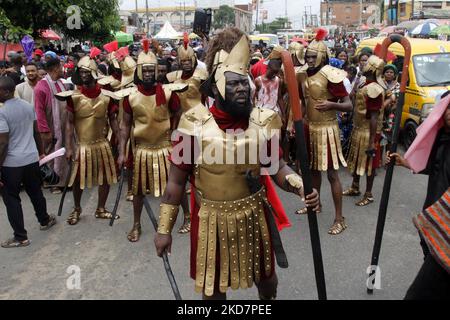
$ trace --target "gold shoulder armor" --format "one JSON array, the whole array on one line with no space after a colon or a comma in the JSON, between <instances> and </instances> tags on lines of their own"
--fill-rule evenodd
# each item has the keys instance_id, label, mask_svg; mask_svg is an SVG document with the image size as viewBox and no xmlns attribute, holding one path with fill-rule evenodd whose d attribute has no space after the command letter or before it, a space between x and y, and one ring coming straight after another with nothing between
<instances>
[{"instance_id":1,"label":"gold shoulder armor","mask_svg":"<svg viewBox=\"0 0 450 320\"><path fill-rule=\"evenodd\" d=\"M163 89L166 91L175 92L183 92L187 90L189 86L188 84L180 83L173 83L171 84L167 84L163 85Z\"/></svg>"},{"instance_id":2,"label":"gold shoulder armor","mask_svg":"<svg viewBox=\"0 0 450 320\"><path fill-rule=\"evenodd\" d=\"M107 76L97 80L98 83L103 86L106 85L107 85L113 82L114 79L115 81L114 77L110 76Z\"/></svg>"},{"instance_id":3,"label":"gold shoulder armor","mask_svg":"<svg viewBox=\"0 0 450 320\"><path fill-rule=\"evenodd\" d=\"M121 100L121 97L117 95L113 92L108 90L102 89L101 88L101 93L105 96L112 98L114 100Z\"/></svg>"},{"instance_id":4,"label":"gold shoulder armor","mask_svg":"<svg viewBox=\"0 0 450 320\"><path fill-rule=\"evenodd\" d=\"M269 139L273 137L282 127L282 121L279 115L275 112L269 109L259 108L255 107L252 111L250 115L250 121L260 128L264 130L266 138Z\"/></svg>"},{"instance_id":5,"label":"gold shoulder armor","mask_svg":"<svg viewBox=\"0 0 450 320\"><path fill-rule=\"evenodd\" d=\"M179 73L178 71L174 71L169 73L166 75L167 80L171 83L179 79L180 78Z\"/></svg>"},{"instance_id":6,"label":"gold shoulder armor","mask_svg":"<svg viewBox=\"0 0 450 320\"><path fill-rule=\"evenodd\" d=\"M320 71L321 74L329 81L333 83L339 83L343 81L347 75L348 74L344 71L326 64Z\"/></svg>"},{"instance_id":7,"label":"gold shoulder armor","mask_svg":"<svg viewBox=\"0 0 450 320\"><path fill-rule=\"evenodd\" d=\"M182 114L177 130L185 134L192 136L196 135L196 131L203 126L206 122L212 118L212 115L208 108L202 104L198 104L198 105L192 108L186 112Z\"/></svg>"},{"instance_id":8,"label":"gold shoulder armor","mask_svg":"<svg viewBox=\"0 0 450 320\"><path fill-rule=\"evenodd\" d=\"M202 81L204 81L208 79L209 75L206 69L201 68L197 68L195 71L193 76L194 76L198 78Z\"/></svg>"},{"instance_id":9,"label":"gold shoulder armor","mask_svg":"<svg viewBox=\"0 0 450 320\"><path fill-rule=\"evenodd\" d=\"M115 100L120 100L126 97L126 96L130 96L132 94L137 91L137 87L130 87L114 92L114 94L118 99Z\"/></svg>"},{"instance_id":10,"label":"gold shoulder armor","mask_svg":"<svg viewBox=\"0 0 450 320\"><path fill-rule=\"evenodd\" d=\"M65 101L67 98L72 96L75 92L74 90L71 90L67 91L63 91L56 94L55 95L56 99L60 100L61 101Z\"/></svg>"},{"instance_id":11,"label":"gold shoulder armor","mask_svg":"<svg viewBox=\"0 0 450 320\"><path fill-rule=\"evenodd\" d=\"M377 83L374 82L367 85L367 94L369 97L370 98L377 98L379 95L384 93L384 89Z\"/></svg>"}]
</instances>

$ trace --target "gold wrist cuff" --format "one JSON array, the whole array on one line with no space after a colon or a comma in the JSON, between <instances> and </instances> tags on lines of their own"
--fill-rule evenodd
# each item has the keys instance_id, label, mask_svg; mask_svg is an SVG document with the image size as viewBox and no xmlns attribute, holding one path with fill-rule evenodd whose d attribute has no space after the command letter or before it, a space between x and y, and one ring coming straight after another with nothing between
<instances>
[{"instance_id":1,"label":"gold wrist cuff","mask_svg":"<svg viewBox=\"0 0 450 320\"><path fill-rule=\"evenodd\" d=\"M173 205L162 203L160 205L160 214L159 219L158 230L157 232L161 234L171 234L173 228L176 221L177 215L178 215L179 207L178 205Z\"/></svg>"},{"instance_id":2,"label":"gold wrist cuff","mask_svg":"<svg viewBox=\"0 0 450 320\"><path fill-rule=\"evenodd\" d=\"M298 174L294 173L286 176L285 178L288 185L289 186L295 190L293 191L299 190L297 189L303 190L303 181L301 177Z\"/></svg>"}]
</instances>

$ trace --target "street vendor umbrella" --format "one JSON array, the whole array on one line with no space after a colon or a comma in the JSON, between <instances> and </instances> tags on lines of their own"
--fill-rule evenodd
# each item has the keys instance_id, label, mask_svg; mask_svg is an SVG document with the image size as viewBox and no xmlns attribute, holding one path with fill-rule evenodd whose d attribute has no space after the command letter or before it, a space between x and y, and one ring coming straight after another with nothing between
<instances>
[{"instance_id":1,"label":"street vendor umbrella","mask_svg":"<svg viewBox=\"0 0 450 320\"><path fill-rule=\"evenodd\" d=\"M121 31L117 31L119 32L114 33L114 36L116 40L117 40L119 44L129 44L133 42L133 36L130 34Z\"/></svg>"},{"instance_id":2,"label":"street vendor umbrella","mask_svg":"<svg viewBox=\"0 0 450 320\"><path fill-rule=\"evenodd\" d=\"M28 35L26 35L22 38L21 43L21 44L24 50L24 52L27 57L27 61L29 62L33 59L32 58L34 47L34 42L33 38Z\"/></svg>"},{"instance_id":3,"label":"street vendor umbrella","mask_svg":"<svg viewBox=\"0 0 450 320\"><path fill-rule=\"evenodd\" d=\"M47 30L43 30L40 35L40 36L42 39L51 40L61 40L61 37L52 30L48 29Z\"/></svg>"},{"instance_id":4,"label":"street vendor umbrella","mask_svg":"<svg viewBox=\"0 0 450 320\"><path fill-rule=\"evenodd\" d=\"M450 26L448 25L441 25L432 30L429 35L437 36L440 35L450 35Z\"/></svg>"},{"instance_id":5,"label":"street vendor umbrella","mask_svg":"<svg viewBox=\"0 0 450 320\"><path fill-rule=\"evenodd\" d=\"M196 39L200 38L197 34L193 33L190 33L188 37L190 38L188 39Z\"/></svg>"},{"instance_id":6,"label":"street vendor umbrella","mask_svg":"<svg viewBox=\"0 0 450 320\"><path fill-rule=\"evenodd\" d=\"M418 35L425 36L429 35L431 31L435 29L438 25L434 23L427 22L427 23L420 24L412 29L410 33L412 35Z\"/></svg>"},{"instance_id":7,"label":"street vendor umbrella","mask_svg":"<svg viewBox=\"0 0 450 320\"><path fill-rule=\"evenodd\" d=\"M380 30L380 33L387 35L388 35L395 32L395 31L397 27L398 26L388 26Z\"/></svg>"}]
</instances>

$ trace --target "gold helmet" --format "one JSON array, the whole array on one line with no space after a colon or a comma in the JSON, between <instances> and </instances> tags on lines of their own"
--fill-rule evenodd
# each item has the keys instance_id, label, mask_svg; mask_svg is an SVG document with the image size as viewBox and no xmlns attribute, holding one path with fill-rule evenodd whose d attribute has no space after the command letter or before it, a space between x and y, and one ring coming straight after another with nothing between
<instances>
[{"instance_id":1,"label":"gold helmet","mask_svg":"<svg viewBox=\"0 0 450 320\"><path fill-rule=\"evenodd\" d=\"M178 55L178 59L179 63L184 60L191 60L194 69L197 62L197 60L196 55L192 47L189 46L189 41L188 34L185 32L184 34L183 45L179 47L177 51Z\"/></svg>"},{"instance_id":2,"label":"gold helmet","mask_svg":"<svg viewBox=\"0 0 450 320\"><path fill-rule=\"evenodd\" d=\"M115 55L119 63L120 68L122 72L121 87L124 88L132 83L134 79L134 74L136 67L136 63L133 58L129 56L129 52L128 47L123 47L119 49L118 49Z\"/></svg>"},{"instance_id":3,"label":"gold helmet","mask_svg":"<svg viewBox=\"0 0 450 320\"><path fill-rule=\"evenodd\" d=\"M82 69L90 71L93 78L96 80L99 78L98 73L98 68L95 59L96 56L102 52L97 48L92 46L89 56L85 56L80 59L78 63L74 73L72 76L72 82L77 85L81 85L82 83L79 73L79 70Z\"/></svg>"},{"instance_id":4,"label":"gold helmet","mask_svg":"<svg viewBox=\"0 0 450 320\"><path fill-rule=\"evenodd\" d=\"M214 71L217 67L218 66L223 63L223 61L227 58L229 54L224 50L223 49L219 51L215 54L213 65L213 69Z\"/></svg>"},{"instance_id":5,"label":"gold helmet","mask_svg":"<svg viewBox=\"0 0 450 320\"><path fill-rule=\"evenodd\" d=\"M377 83L381 85L381 86L385 88L386 86L383 79L383 72L385 64L385 61L375 55L371 55L367 61L366 65L363 68L363 73L370 72L376 73L375 74Z\"/></svg>"},{"instance_id":6,"label":"gold helmet","mask_svg":"<svg viewBox=\"0 0 450 320\"><path fill-rule=\"evenodd\" d=\"M305 49L303 45L297 42L294 41L290 43L288 47L288 50L292 56L295 56L301 65L304 65L305 63L304 57L305 53Z\"/></svg>"},{"instance_id":7,"label":"gold helmet","mask_svg":"<svg viewBox=\"0 0 450 320\"><path fill-rule=\"evenodd\" d=\"M325 63L326 59L327 59L331 56L330 52L328 48L323 40L326 36L327 34L327 30L322 28L319 28L316 35L315 39L311 42L307 48L306 52L310 51L315 52L317 53L316 68Z\"/></svg>"},{"instance_id":8,"label":"gold helmet","mask_svg":"<svg viewBox=\"0 0 450 320\"><path fill-rule=\"evenodd\" d=\"M143 80L142 69L142 67L147 65L151 65L155 66L155 78L159 77L158 76L158 61L156 56L150 49L150 43L148 39L144 39L143 42L143 50L139 55L138 57L136 70L137 76L141 81Z\"/></svg>"},{"instance_id":9,"label":"gold helmet","mask_svg":"<svg viewBox=\"0 0 450 320\"><path fill-rule=\"evenodd\" d=\"M278 45L274 47L271 52L267 58L267 60L272 60L281 59L281 54L284 50L284 48Z\"/></svg>"},{"instance_id":10,"label":"gold helmet","mask_svg":"<svg viewBox=\"0 0 450 320\"><path fill-rule=\"evenodd\" d=\"M115 58L115 53L118 49L118 41L116 40L114 41L113 41L104 45L103 47L108 53L107 57L107 61L109 64L114 66L114 68L119 69L120 69L119 61L118 63L116 56Z\"/></svg>"},{"instance_id":11,"label":"gold helmet","mask_svg":"<svg viewBox=\"0 0 450 320\"><path fill-rule=\"evenodd\" d=\"M249 51L249 46L246 35L244 35L225 58L222 63L218 65L214 74L214 79L219 92L221 96L225 99L225 91L226 81L225 72L232 72L244 76L248 75L248 71L247 67L248 65L250 52ZM220 62L220 59L217 60Z\"/></svg>"}]
</instances>

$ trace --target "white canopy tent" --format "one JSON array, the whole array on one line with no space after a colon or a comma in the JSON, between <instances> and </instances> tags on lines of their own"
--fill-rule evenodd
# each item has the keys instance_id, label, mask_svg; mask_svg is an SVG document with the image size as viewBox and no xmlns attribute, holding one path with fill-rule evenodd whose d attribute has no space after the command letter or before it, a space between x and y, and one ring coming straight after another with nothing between
<instances>
[{"instance_id":1,"label":"white canopy tent","mask_svg":"<svg viewBox=\"0 0 450 320\"><path fill-rule=\"evenodd\" d=\"M166 21L164 25L161 29L154 37L156 39L176 39L180 37L180 33L175 30L172 26L169 21Z\"/></svg>"}]
</instances>

